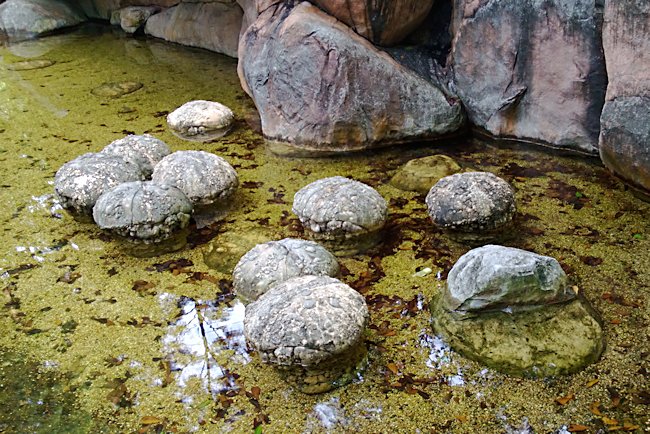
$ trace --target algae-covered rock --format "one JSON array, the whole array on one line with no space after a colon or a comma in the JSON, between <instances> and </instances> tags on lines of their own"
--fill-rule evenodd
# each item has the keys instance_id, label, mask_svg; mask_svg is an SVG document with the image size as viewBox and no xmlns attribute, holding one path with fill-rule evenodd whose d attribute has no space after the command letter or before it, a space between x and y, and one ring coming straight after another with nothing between
<instances>
[{"instance_id":1,"label":"algae-covered rock","mask_svg":"<svg viewBox=\"0 0 650 434\"><path fill-rule=\"evenodd\" d=\"M471 312L507 309L514 311L554 303L562 302L575 298L575 292L568 286L566 274L556 259L519 249L494 245L488 245L471 250L460 258L449 272L444 300L446 309L461 312Z\"/></svg>"},{"instance_id":2,"label":"algae-covered rock","mask_svg":"<svg viewBox=\"0 0 650 434\"><path fill-rule=\"evenodd\" d=\"M432 155L426 157L410 160L394 175L390 182L395 187L407 191L414 191L425 194L428 193L432 186L438 182L441 178L452 175L461 171L461 167L450 157L443 155Z\"/></svg>"},{"instance_id":3,"label":"algae-covered rock","mask_svg":"<svg viewBox=\"0 0 650 434\"><path fill-rule=\"evenodd\" d=\"M141 168L145 177L150 178L153 172L153 169L156 164L171 152L166 143L148 134L142 135L130 135L112 142L103 149L100 153L118 156L125 160L139 165Z\"/></svg>"},{"instance_id":4,"label":"algae-covered rock","mask_svg":"<svg viewBox=\"0 0 650 434\"><path fill-rule=\"evenodd\" d=\"M568 374L577 372L598 359L604 348L603 331L593 311L585 300L579 298L567 303L557 304L518 313L496 312L483 313L474 317L460 319L446 309L440 296L432 302L433 327L436 333L441 334L450 346L464 356L501 372L513 375L539 377Z\"/></svg>"},{"instance_id":5,"label":"algae-covered rock","mask_svg":"<svg viewBox=\"0 0 650 434\"><path fill-rule=\"evenodd\" d=\"M167 122L172 132L180 138L193 141L206 142L222 137L231 129L234 119L234 115L230 108L220 103L211 101L199 100L195 100L186 103L176 109L167 116Z\"/></svg>"}]
</instances>

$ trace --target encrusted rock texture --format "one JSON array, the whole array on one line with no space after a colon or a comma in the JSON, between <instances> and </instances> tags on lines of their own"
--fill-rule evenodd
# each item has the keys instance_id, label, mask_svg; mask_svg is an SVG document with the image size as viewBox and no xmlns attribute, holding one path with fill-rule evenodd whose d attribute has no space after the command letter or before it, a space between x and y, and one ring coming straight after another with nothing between
<instances>
[{"instance_id":1,"label":"encrusted rock texture","mask_svg":"<svg viewBox=\"0 0 650 434\"><path fill-rule=\"evenodd\" d=\"M545 144L595 155L598 150L599 120L607 82L600 40L600 26L599 11L593 0L455 0L455 35L451 56L455 89L466 107L470 121L476 126L493 136Z\"/></svg>"},{"instance_id":2,"label":"encrusted rock texture","mask_svg":"<svg viewBox=\"0 0 650 434\"><path fill-rule=\"evenodd\" d=\"M603 43L609 80L605 105L601 117L600 154L606 166L630 183L646 191L650 191L650 5L647 0L633 0L624 2L606 1Z\"/></svg>"},{"instance_id":3,"label":"encrusted rock texture","mask_svg":"<svg viewBox=\"0 0 650 434\"><path fill-rule=\"evenodd\" d=\"M316 152L348 151L450 135L458 131L464 124L464 116L459 101L447 97L440 89L399 64L343 24L305 1L293 7L287 4L271 7L262 13L240 40L240 54L239 71L242 85L255 102L260 113L263 132L266 138L273 141L286 142L301 149Z\"/></svg>"}]
</instances>

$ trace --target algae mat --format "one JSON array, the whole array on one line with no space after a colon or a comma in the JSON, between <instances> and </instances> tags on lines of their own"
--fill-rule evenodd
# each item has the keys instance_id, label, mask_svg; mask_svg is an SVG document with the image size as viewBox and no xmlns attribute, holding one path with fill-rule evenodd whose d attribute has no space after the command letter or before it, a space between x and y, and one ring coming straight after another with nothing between
<instances>
[{"instance_id":1,"label":"algae mat","mask_svg":"<svg viewBox=\"0 0 650 434\"><path fill-rule=\"evenodd\" d=\"M324 159L289 159L272 156L246 122L254 117L254 106L239 87L234 59L150 40L129 38L101 27L86 27L77 32L0 49L0 190L2 314L0 320L0 431L11 433L132 432L361 432L456 432L642 432L649 429L648 409L650 250L650 206L635 197L595 161L551 156L540 151L500 148L490 144L462 142L443 147L432 144ZM438 293L451 266L468 248L452 241L429 224L423 195L403 192L389 185L391 174L409 159L437 153L453 157L464 169L487 170L506 178L516 189L520 212L508 244L558 258L574 283L602 316L607 347L601 359L580 373L565 377L532 380L509 377L462 358L431 333L428 301ZM348 176L374 186L391 204L385 243L367 254L342 260L342 279L364 295L371 310L371 324L364 341L368 349L368 364L348 386L322 395L308 396L292 390L273 369L260 363L247 347L240 330L243 307L232 294L229 270L244 251L258 242L303 234L290 210L293 193L312 180L335 175ZM51 194L54 173L63 163L83 153L95 151L130 132L154 134L176 150L199 148L225 157L238 171L242 185L227 219L201 231L192 230L185 250L155 258L137 259L124 256L107 237L91 225L77 223L59 209ZM213 99L231 107L238 119L231 134L204 146L182 141L166 130L165 114L191 99ZM144 85L137 91L114 99L98 98L91 90L108 82L138 82ZM8 65L32 59L48 61L48 68L19 70Z\"/></svg>"}]
</instances>

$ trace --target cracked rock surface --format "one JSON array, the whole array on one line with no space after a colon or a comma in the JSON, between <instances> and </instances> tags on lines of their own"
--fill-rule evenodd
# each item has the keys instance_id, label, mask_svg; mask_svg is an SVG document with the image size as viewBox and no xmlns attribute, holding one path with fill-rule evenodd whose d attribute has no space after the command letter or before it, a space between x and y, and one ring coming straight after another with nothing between
<instances>
[{"instance_id":1,"label":"cracked rock surface","mask_svg":"<svg viewBox=\"0 0 650 434\"><path fill-rule=\"evenodd\" d=\"M202 100L195 100L184 104L172 112L167 117L167 122L172 132L183 139L195 141L209 141L224 136L231 128L234 118L233 112L226 106L217 102Z\"/></svg>"},{"instance_id":2,"label":"cracked rock surface","mask_svg":"<svg viewBox=\"0 0 650 434\"><path fill-rule=\"evenodd\" d=\"M335 257L321 245L312 241L298 239L286 238L281 240L259 244L249 251L240 259L233 272L233 284L237 294L247 300L254 301L275 285L294 277L309 275L335 277L339 271L339 265Z\"/></svg>"},{"instance_id":3,"label":"cracked rock surface","mask_svg":"<svg viewBox=\"0 0 650 434\"><path fill-rule=\"evenodd\" d=\"M514 192L511 186L507 182L493 174L486 172L467 172L444 177L432 187L426 197L428 212L433 222L443 229L461 232L470 232L493 231L503 227L510 223L516 211Z\"/></svg>"},{"instance_id":4,"label":"cracked rock surface","mask_svg":"<svg viewBox=\"0 0 650 434\"><path fill-rule=\"evenodd\" d=\"M86 153L64 164L56 173L54 183L55 192L63 208L69 211L75 218L90 219L96 201L103 193L124 182L137 181L144 179L144 175L140 166L116 156L103 153Z\"/></svg>"},{"instance_id":5,"label":"cracked rock surface","mask_svg":"<svg viewBox=\"0 0 650 434\"><path fill-rule=\"evenodd\" d=\"M100 153L118 156L128 161L139 165L143 172L145 178L150 178L153 172L154 166L163 158L171 153L170 149L166 143L148 134L142 135L130 135L112 142L103 149Z\"/></svg>"},{"instance_id":6,"label":"cracked rock surface","mask_svg":"<svg viewBox=\"0 0 650 434\"><path fill-rule=\"evenodd\" d=\"M257 349L263 361L280 365L290 365L313 366L340 356L360 344L363 333L368 321L368 310L364 297L353 289L336 279L324 276L304 276L291 279L273 287L256 301L247 306L244 324L246 337L249 343Z\"/></svg>"},{"instance_id":7,"label":"cracked rock surface","mask_svg":"<svg viewBox=\"0 0 650 434\"><path fill-rule=\"evenodd\" d=\"M93 211L93 216L99 227L129 239L149 243L155 243L171 237L173 233L187 226L189 222L192 210L192 205L182 191L172 186L166 185L158 185L149 181L143 182L129 182L121 184L102 195L97 201Z\"/></svg>"}]
</instances>

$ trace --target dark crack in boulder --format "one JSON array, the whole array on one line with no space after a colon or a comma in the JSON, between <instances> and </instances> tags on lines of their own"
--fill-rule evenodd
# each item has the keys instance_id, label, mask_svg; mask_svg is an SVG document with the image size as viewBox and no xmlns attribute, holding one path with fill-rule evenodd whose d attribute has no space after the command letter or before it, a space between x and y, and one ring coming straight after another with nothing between
<instances>
[{"instance_id":1,"label":"dark crack in boulder","mask_svg":"<svg viewBox=\"0 0 650 434\"><path fill-rule=\"evenodd\" d=\"M115 140L105 147L101 152L105 154L119 156L125 160L139 165L143 172L145 178L151 178L154 166L163 158L171 153L170 149L166 143L148 134L142 135L129 135L121 139Z\"/></svg>"}]
</instances>

